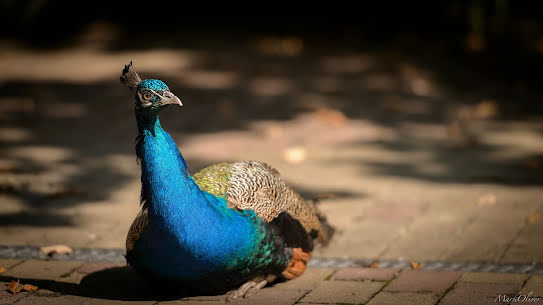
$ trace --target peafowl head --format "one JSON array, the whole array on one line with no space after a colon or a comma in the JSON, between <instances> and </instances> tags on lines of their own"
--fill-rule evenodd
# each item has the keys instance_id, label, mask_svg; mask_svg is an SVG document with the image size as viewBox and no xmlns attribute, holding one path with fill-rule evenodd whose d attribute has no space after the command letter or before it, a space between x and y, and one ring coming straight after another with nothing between
<instances>
[{"instance_id":1,"label":"peafowl head","mask_svg":"<svg viewBox=\"0 0 543 305\"><path fill-rule=\"evenodd\" d=\"M135 105L136 111L152 113L157 113L162 109L169 105L174 104L182 106L180 99L170 92L168 86L160 80L156 79L149 79L141 80L131 63L125 67L120 78L121 83L131 88L136 89L135 100Z\"/></svg>"}]
</instances>

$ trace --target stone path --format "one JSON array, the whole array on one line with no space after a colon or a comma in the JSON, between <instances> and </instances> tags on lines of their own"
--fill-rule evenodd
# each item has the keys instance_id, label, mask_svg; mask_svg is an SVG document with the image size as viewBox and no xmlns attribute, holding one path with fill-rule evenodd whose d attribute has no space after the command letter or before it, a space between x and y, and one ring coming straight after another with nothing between
<instances>
[{"instance_id":1,"label":"stone path","mask_svg":"<svg viewBox=\"0 0 543 305\"><path fill-rule=\"evenodd\" d=\"M309 268L303 276L297 279L265 288L257 294L247 299L234 300L231 304L268 304L279 305L302 304L349 304L388 305L407 304L419 305L448 304L462 305L477 304L504 304L528 302L534 304L543 304L543 275L507 273L436 271L383 268L367 268L359 267L338 269L326 268ZM4 290L4 285L12 280L19 280L25 284L32 284L40 288L34 292L21 292L14 296L5 291L0 294L0 304L45 304L172 304L185 305L198 304L207 305L224 304L225 295L215 296L191 296L186 292L176 295L172 292L154 292L131 268L121 264L73 261L0 259L0 264L8 270L0 275L0 290ZM512 300L516 295L517 301Z\"/></svg>"},{"instance_id":2,"label":"stone path","mask_svg":"<svg viewBox=\"0 0 543 305\"><path fill-rule=\"evenodd\" d=\"M72 48L41 51L25 49L5 43L0 58L0 251L25 246L30 255L3 255L15 259L1 261L9 270L0 276L2 282L18 277L42 287L36 292L2 297L1 303L115 304L121 302L149 304L175 302L182 304L220 303L220 298L195 297L181 300L162 300L144 293L145 287L128 269L93 263L79 249L113 254L112 262L122 253L127 230L139 209L140 174L133 148L136 131L130 94L117 83L120 69L131 58L142 77L162 78L183 101L184 108L164 110L160 120L171 134L194 172L212 163L250 159L264 161L276 167L284 178L307 199L327 193L334 195L318 205L338 231L328 247L315 250L313 268L301 279L266 289L246 304L339 303L396 304L489 304L499 295L528 290L541 297L541 265L543 261L543 133L543 119L529 110L541 102L540 91L472 73L469 68L429 56L379 50L305 49L295 57L266 54L245 44L189 49L180 44L157 49ZM46 261L33 254L40 245L65 244L77 250L74 260ZM346 267L361 266L378 259L380 266L399 270L351 270ZM423 262L422 270L409 271L409 260Z\"/></svg>"},{"instance_id":3,"label":"stone path","mask_svg":"<svg viewBox=\"0 0 543 305\"><path fill-rule=\"evenodd\" d=\"M423 68L375 53L325 55L317 53L298 58L295 65L289 59L259 57L246 50L238 54L225 51L193 51L182 49L115 52L75 50L55 50L43 55L36 51L14 50L17 56L7 60L1 57L0 134L0 227L1 245L43 245L64 244L73 247L123 248L127 231L139 208L140 169L135 160L133 142L136 132L130 93L117 82L118 74L127 58L132 58L143 77L162 77L184 101L184 108L164 110L161 120L166 130L172 134L193 172L213 163L240 160L260 160L273 165L290 184L307 198L330 193L335 196L322 201L319 206L338 231L329 247L314 254L321 257L522 263L543 262L543 244L539 241L543 231L543 150L542 121L534 117L508 118L509 112L500 113L500 101L486 100L488 96L500 95L493 86L484 92L453 91ZM85 74L73 74L70 68L96 62ZM428 92L412 91L412 85L417 82L427 82ZM398 77L402 73L413 73L415 79ZM36 67L48 73L36 76ZM372 82L385 82L377 89ZM397 88L388 82L403 84Z\"/></svg>"}]
</instances>

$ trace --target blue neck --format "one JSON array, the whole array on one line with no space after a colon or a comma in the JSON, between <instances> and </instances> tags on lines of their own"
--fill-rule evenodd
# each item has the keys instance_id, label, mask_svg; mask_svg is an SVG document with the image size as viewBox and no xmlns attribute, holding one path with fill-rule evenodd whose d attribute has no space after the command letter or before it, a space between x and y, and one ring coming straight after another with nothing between
<instances>
[{"instance_id":1,"label":"blue neck","mask_svg":"<svg viewBox=\"0 0 543 305\"><path fill-rule=\"evenodd\" d=\"M180 226L179 221L185 219L182 214L193 206L201 206L207 200L190 175L190 172L186 163L175 143L169 134L163 130L156 114L138 114L137 119L140 139L136 149L141 162L142 170L142 184L143 192L149 208L150 217L168 225L174 225L170 223L174 218L176 227Z\"/></svg>"},{"instance_id":2,"label":"blue neck","mask_svg":"<svg viewBox=\"0 0 543 305\"><path fill-rule=\"evenodd\" d=\"M149 211L149 222L144 254L147 258L150 268L159 268L159 273L170 276L178 276L182 274L191 274L200 275L211 270L221 270L235 267L240 258L257 252L255 239L263 239L253 212L240 212L228 209L225 200L200 190L191 176L186 163L170 135L163 130L156 115L137 115L138 125L140 132L136 150L142 166L142 195L147 203Z\"/></svg>"}]
</instances>

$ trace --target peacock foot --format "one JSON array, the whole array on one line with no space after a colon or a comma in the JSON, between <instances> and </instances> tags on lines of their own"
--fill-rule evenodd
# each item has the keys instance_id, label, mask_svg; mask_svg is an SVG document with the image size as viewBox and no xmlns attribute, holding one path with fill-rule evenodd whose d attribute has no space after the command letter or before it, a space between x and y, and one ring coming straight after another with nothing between
<instances>
[{"instance_id":1,"label":"peacock foot","mask_svg":"<svg viewBox=\"0 0 543 305\"><path fill-rule=\"evenodd\" d=\"M254 279L256 280L251 280L247 282L241 286L236 290L233 290L227 293L226 301L227 303L239 297L247 298L248 297L255 294L256 293L265 286L269 282L266 280L258 280Z\"/></svg>"}]
</instances>

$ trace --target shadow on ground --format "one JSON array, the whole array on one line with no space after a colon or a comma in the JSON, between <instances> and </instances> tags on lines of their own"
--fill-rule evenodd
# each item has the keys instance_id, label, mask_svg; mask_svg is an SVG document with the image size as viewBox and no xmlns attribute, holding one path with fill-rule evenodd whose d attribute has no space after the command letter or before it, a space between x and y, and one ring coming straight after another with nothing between
<instances>
[{"instance_id":1,"label":"shadow on ground","mask_svg":"<svg viewBox=\"0 0 543 305\"><path fill-rule=\"evenodd\" d=\"M80 284L49 280L44 280L25 278L21 279L3 276L0 276L0 282L7 282L20 280L21 283L34 285L40 288L35 294L46 296L71 295L93 298L113 300L135 301L152 300L176 300L183 298L200 295L195 292L191 293L190 291L181 289L171 289L167 290L159 287L153 287L147 282L131 267L127 266L123 267L115 267L102 270L91 273L82 278Z\"/></svg>"}]
</instances>

